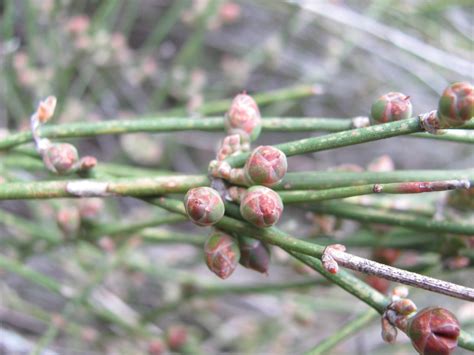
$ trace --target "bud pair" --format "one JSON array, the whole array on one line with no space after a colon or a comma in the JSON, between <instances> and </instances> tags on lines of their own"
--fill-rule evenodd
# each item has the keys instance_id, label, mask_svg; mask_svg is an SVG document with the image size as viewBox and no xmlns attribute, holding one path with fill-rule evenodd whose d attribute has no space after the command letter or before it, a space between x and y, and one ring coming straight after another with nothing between
<instances>
[{"instance_id":1,"label":"bud pair","mask_svg":"<svg viewBox=\"0 0 474 355\"><path fill-rule=\"evenodd\" d=\"M66 143L57 143L48 145L42 153L43 161L47 169L56 174L61 175L71 174L77 171L89 170L97 164L96 158L89 156L84 157L80 160L77 150L73 145Z\"/></svg>"}]
</instances>

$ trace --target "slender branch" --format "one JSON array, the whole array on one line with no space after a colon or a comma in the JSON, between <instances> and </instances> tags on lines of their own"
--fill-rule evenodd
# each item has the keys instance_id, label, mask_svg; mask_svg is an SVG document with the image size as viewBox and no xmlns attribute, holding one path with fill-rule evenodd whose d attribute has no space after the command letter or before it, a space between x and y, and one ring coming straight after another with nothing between
<instances>
[{"instance_id":1,"label":"slender branch","mask_svg":"<svg viewBox=\"0 0 474 355\"><path fill-rule=\"evenodd\" d=\"M438 235L442 233L450 233L464 235L474 235L474 224L429 219L404 213L390 212L382 211L366 207L360 208L355 208L361 206L353 204L339 201L337 203L329 202L318 204L312 204L307 207L315 212L333 215L363 222L385 224L411 228L424 231L436 232Z\"/></svg>"},{"instance_id":2,"label":"slender branch","mask_svg":"<svg viewBox=\"0 0 474 355\"><path fill-rule=\"evenodd\" d=\"M382 314L391 301L388 297L379 293L364 282L349 274L354 279L336 278L335 276L340 275L342 270L336 274L331 274L324 269L321 263L318 259L302 254L301 254L286 250L293 256L320 273L325 277L361 300ZM461 330L461 333L458 339L458 346L470 350L474 350L474 335L470 334L465 331Z\"/></svg>"},{"instance_id":3,"label":"slender branch","mask_svg":"<svg viewBox=\"0 0 474 355\"><path fill-rule=\"evenodd\" d=\"M181 131L223 131L225 126L223 117L214 117L193 118L185 117L148 117L144 116L131 120L111 120L96 122L81 122L42 126L37 129L39 135L44 138L75 138L114 134L125 134L141 132L155 133ZM338 132L353 129L353 119L331 118L290 117L286 118L276 117L263 118L262 125L263 130L268 131L294 132L321 131ZM440 135L435 135L424 133L409 136L413 137L435 139L469 143L474 143L474 134L466 130L474 126L474 120L471 120L460 129L446 130ZM12 133L0 140L0 150L5 150L29 142L34 138L31 131ZM408 133L401 133L397 135Z\"/></svg>"},{"instance_id":4,"label":"slender branch","mask_svg":"<svg viewBox=\"0 0 474 355\"><path fill-rule=\"evenodd\" d=\"M370 309L356 316L356 318L348 322L334 333L328 337L323 340L312 349L305 354L310 355L321 355L326 354L334 347L340 343L348 339L352 335L358 332L364 328L373 321L379 317L379 315L374 309Z\"/></svg>"},{"instance_id":5,"label":"slender branch","mask_svg":"<svg viewBox=\"0 0 474 355\"><path fill-rule=\"evenodd\" d=\"M321 88L318 85L304 84L261 93L253 95L254 100L260 105L266 105L275 102L279 102L287 100L293 100L316 95L322 92ZM203 115L207 115L226 112L231 104L232 99L222 99L224 100L209 101L196 110L196 113ZM165 112L166 115L179 115L186 114L189 112L184 108L177 108Z\"/></svg>"},{"instance_id":6,"label":"slender branch","mask_svg":"<svg viewBox=\"0 0 474 355\"><path fill-rule=\"evenodd\" d=\"M404 120L362 128L330 134L322 136L303 139L276 145L275 146L289 156L332 149L341 147L373 141L423 131L419 118L411 118ZM243 165L248 157L250 153L242 153L225 159L232 167L238 167Z\"/></svg>"},{"instance_id":7,"label":"slender branch","mask_svg":"<svg viewBox=\"0 0 474 355\"><path fill-rule=\"evenodd\" d=\"M175 223L189 220L186 216L175 214L171 214L169 213L167 214L160 215L146 221L139 222L135 223L111 224L95 225L91 231L87 235L88 237L95 238L105 235L109 236L123 234L130 234L141 230L145 228L159 226L159 225Z\"/></svg>"},{"instance_id":8,"label":"slender branch","mask_svg":"<svg viewBox=\"0 0 474 355\"><path fill-rule=\"evenodd\" d=\"M193 187L209 185L209 181L206 175L178 175L174 176L163 176L144 178L134 178L130 179L124 178L108 181L88 179L80 180L63 180L36 182L17 182L0 184L0 199L40 199L70 197L101 197L113 195L124 196L141 196L158 195L168 193L180 193L185 192Z\"/></svg>"},{"instance_id":9,"label":"slender branch","mask_svg":"<svg viewBox=\"0 0 474 355\"><path fill-rule=\"evenodd\" d=\"M331 255L343 266L354 270L378 276L401 283L466 300L474 300L474 289L435 279L378 263L346 253L341 252L331 251ZM216 224L216 227L232 233L243 235L248 235L280 247L286 250L311 256L321 258L327 249L322 246L317 244L306 242L291 236L275 227L262 229L251 227L247 224L233 218L227 217L223 217L221 221ZM161 198L149 201L173 212L185 214L183 202L167 198ZM232 204L227 204L226 209L226 213L230 213L235 217L239 217L237 209L229 208Z\"/></svg>"},{"instance_id":10,"label":"slender branch","mask_svg":"<svg viewBox=\"0 0 474 355\"><path fill-rule=\"evenodd\" d=\"M325 189L348 186L372 184L379 184L416 181L433 181L457 179L464 179L473 180L474 176L474 169L465 169L463 170L401 170L389 172L372 172L368 171L360 172L318 171L314 171L287 173L281 183L272 188L276 190L293 190L316 189Z\"/></svg>"},{"instance_id":11,"label":"slender branch","mask_svg":"<svg viewBox=\"0 0 474 355\"><path fill-rule=\"evenodd\" d=\"M469 189L471 185L469 180L446 180L444 181L410 182L382 184L374 184L346 187L314 191L308 190L284 191L280 192L279 194L285 204L292 203L312 202L326 200L350 197L359 195L380 194L407 194L444 191L458 189Z\"/></svg>"}]
</instances>

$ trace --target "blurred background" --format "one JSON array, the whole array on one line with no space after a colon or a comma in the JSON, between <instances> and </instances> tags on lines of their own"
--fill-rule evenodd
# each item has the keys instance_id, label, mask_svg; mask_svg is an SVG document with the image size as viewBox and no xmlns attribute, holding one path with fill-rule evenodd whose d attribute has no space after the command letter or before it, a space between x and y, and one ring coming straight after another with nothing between
<instances>
[{"instance_id":1,"label":"blurred background","mask_svg":"<svg viewBox=\"0 0 474 355\"><path fill-rule=\"evenodd\" d=\"M290 1L160 0L0 0L0 137L11 131L29 129L29 118L40 99L53 94L59 99L53 124L137 117L222 115L228 109L214 103L246 90L250 95L283 89L308 88L305 94L261 104L262 116L351 117L368 115L372 101L390 90L410 95L416 115L436 108L439 95L450 82L474 80L474 2L467 0ZM268 277L240 267L225 284L209 272L203 262L201 245L164 245L135 231L116 235L108 229L98 232L99 226L154 221L162 212L134 199L109 199L105 200L0 202L1 281L0 286L0 353L91 354L125 354L158 353L160 342L187 339L182 352L203 353L296 354L309 349L367 307L334 286L305 287L305 281L321 279L275 248ZM92 154L101 162L132 165L145 171L170 170L186 173L205 173L222 133L187 132L172 134L136 134L72 140L82 155ZM421 139L397 138L289 159L290 171L325 170L345 163L365 167L380 156L389 155L396 169L449 169L474 167L474 149L468 145ZM384 345L377 320L370 326L335 349L333 354L397 354L414 353L404 336L395 345ZM343 236L356 225L316 216L289 213L281 225L285 230L307 235L328 234ZM474 329L474 305L414 290L413 296L419 307L438 303L451 308L470 330ZM455 274L437 265L434 256L427 252L421 256L430 262L432 275L473 287L472 268ZM302 281L291 290L225 293L226 286L276 284L290 280ZM0 162L0 180L32 180L48 176ZM307 137L308 133L263 134L258 143L275 143ZM215 296L188 297L189 289L214 286ZM421 255L409 251L402 254L398 264L403 268ZM172 231L204 233L187 223L180 223ZM170 232L169 227L151 229L149 234Z\"/></svg>"}]
</instances>

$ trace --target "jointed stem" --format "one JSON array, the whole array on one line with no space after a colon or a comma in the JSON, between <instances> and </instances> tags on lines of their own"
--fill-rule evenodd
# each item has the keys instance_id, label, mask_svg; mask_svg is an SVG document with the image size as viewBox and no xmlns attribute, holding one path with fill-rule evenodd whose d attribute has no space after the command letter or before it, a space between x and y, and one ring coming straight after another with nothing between
<instances>
[{"instance_id":1,"label":"jointed stem","mask_svg":"<svg viewBox=\"0 0 474 355\"><path fill-rule=\"evenodd\" d=\"M320 355L327 354L328 351L341 342L347 340L349 336L363 329L374 320L378 318L378 313L372 309L371 309L360 314L354 319L350 321L340 328L333 334L322 341L315 347L306 353L306 355Z\"/></svg>"},{"instance_id":2,"label":"jointed stem","mask_svg":"<svg viewBox=\"0 0 474 355\"><path fill-rule=\"evenodd\" d=\"M438 234L445 233L449 233L465 235L474 235L474 224L435 220L402 213L390 212L390 213L366 207L362 209L358 208L354 204L342 202L332 203L334 202L325 202L320 204L313 204L308 207L313 211L324 214L329 214L345 218L371 223L377 223L407 227L419 230L437 232Z\"/></svg>"}]
</instances>

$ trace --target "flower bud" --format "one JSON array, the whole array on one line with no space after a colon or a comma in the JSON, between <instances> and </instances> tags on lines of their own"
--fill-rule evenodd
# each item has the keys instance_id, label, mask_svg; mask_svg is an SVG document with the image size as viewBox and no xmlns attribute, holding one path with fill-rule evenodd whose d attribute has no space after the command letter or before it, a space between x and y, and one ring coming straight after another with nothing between
<instances>
[{"instance_id":1,"label":"flower bud","mask_svg":"<svg viewBox=\"0 0 474 355\"><path fill-rule=\"evenodd\" d=\"M277 223L283 211L283 204L279 195L269 188L262 186L254 186L249 188L242 200L240 206L240 211L243 218L254 225L262 228L269 227Z\"/></svg>"},{"instance_id":2,"label":"flower bud","mask_svg":"<svg viewBox=\"0 0 474 355\"><path fill-rule=\"evenodd\" d=\"M182 326L178 325L174 325L174 326L169 327L166 333L166 341L168 346L170 350L174 351L178 351L185 345L188 340L188 332L186 328Z\"/></svg>"},{"instance_id":3,"label":"flower bud","mask_svg":"<svg viewBox=\"0 0 474 355\"><path fill-rule=\"evenodd\" d=\"M394 343L397 337L397 330L389 321L384 315L381 319L381 323L382 333L381 331L382 338L385 342L390 343Z\"/></svg>"},{"instance_id":4,"label":"flower bud","mask_svg":"<svg viewBox=\"0 0 474 355\"><path fill-rule=\"evenodd\" d=\"M216 274L219 278L225 279L229 277L234 271L237 266L240 257L240 253L238 245L235 239L228 235L220 231L214 231L209 237L204 247L206 263L210 270Z\"/></svg>"},{"instance_id":5,"label":"flower bud","mask_svg":"<svg viewBox=\"0 0 474 355\"><path fill-rule=\"evenodd\" d=\"M447 87L441 95L438 106L438 116L441 122L442 128L462 126L462 125L473 117L474 113L474 86L467 82L456 82Z\"/></svg>"},{"instance_id":6,"label":"flower bud","mask_svg":"<svg viewBox=\"0 0 474 355\"><path fill-rule=\"evenodd\" d=\"M253 150L253 151L247 160L244 169L245 174L250 183L258 185L269 186L273 186L282 180L287 171L287 162L286 155L280 150L271 146L260 146Z\"/></svg>"},{"instance_id":7,"label":"flower bud","mask_svg":"<svg viewBox=\"0 0 474 355\"><path fill-rule=\"evenodd\" d=\"M390 92L386 94L378 98L378 99L371 107L371 120L372 124L378 124L396 121L404 119L410 118L412 114L412 105L408 96L398 92Z\"/></svg>"},{"instance_id":8,"label":"flower bud","mask_svg":"<svg viewBox=\"0 0 474 355\"><path fill-rule=\"evenodd\" d=\"M253 238L245 237L239 237L240 258L239 263L245 267L262 273L267 273L270 259L270 251L267 245L263 242L259 240Z\"/></svg>"},{"instance_id":9,"label":"flower bud","mask_svg":"<svg viewBox=\"0 0 474 355\"><path fill-rule=\"evenodd\" d=\"M433 354L449 354L457 347L457 343L460 332L460 326L458 321L454 315L446 309L437 307L429 307L421 310L409 321L408 326L407 333L411 340L414 347L419 353L424 355Z\"/></svg>"},{"instance_id":10,"label":"flower bud","mask_svg":"<svg viewBox=\"0 0 474 355\"><path fill-rule=\"evenodd\" d=\"M260 134L262 126L260 111L257 104L253 98L246 94L239 94L234 99L226 116L226 126L228 134L239 134L244 137L247 136L252 141L256 140Z\"/></svg>"},{"instance_id":11,"label":"flower bud","mask_svg":"<svg viewBox=\"0 0 474 355\"><path fill-rule=\"evenodd\" d=\"M401 251L399 249L391 248L386 248L378 247L373 250L373 259L374 261L388 265L393 265L399 257L401 255Z\"/></svg>"},{"instance_id":12,"label":"flower bud","mask_svg":"<svg viewBox=\"0 0 474 355\"><path fill-rule=\"evenodd\" d=\"M189 190L185 196L184 203L187 215L194 223L200 226L210 226L220 221L224 214L225 210L224 204L221 197L217 191L209 187L199 187Z\"/></svg>"},{"instance_id":13,"label":"flower bud","mask_svg":"<svg viewBox=\"0 0 474 355\"><path fill-rule=\"evenodd\" d=\"M66 143L57 143L49 146L45 151L43 155L43 160L45 165L47 169L57 174L66 174L74 171L77 163L79 159L78 153L76 149L73 145Z\"/></svg>"}]
</instances>

